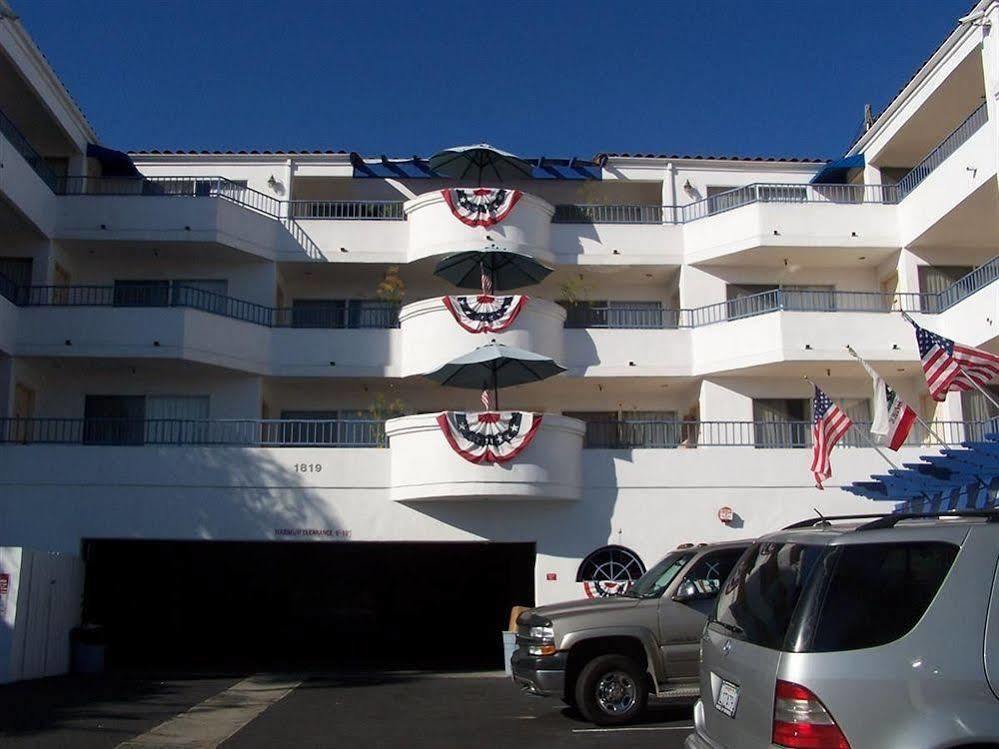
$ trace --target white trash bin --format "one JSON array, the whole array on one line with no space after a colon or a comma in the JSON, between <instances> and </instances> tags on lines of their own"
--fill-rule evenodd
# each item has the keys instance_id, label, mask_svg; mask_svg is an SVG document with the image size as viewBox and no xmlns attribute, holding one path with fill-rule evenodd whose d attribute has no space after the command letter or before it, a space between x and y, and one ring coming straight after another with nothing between
<instances>
[{"instance_id":1,"label":"white trash bin","mask_svg":"<svg viewBox=\"0 0 999 749\"><path fill-rule=\"evenodd\" d=\"M504 657L504 669L507 676L512 675L511 657L516 649L516 632L503 631L502 633Z\"/></svg>"}]
</instances>

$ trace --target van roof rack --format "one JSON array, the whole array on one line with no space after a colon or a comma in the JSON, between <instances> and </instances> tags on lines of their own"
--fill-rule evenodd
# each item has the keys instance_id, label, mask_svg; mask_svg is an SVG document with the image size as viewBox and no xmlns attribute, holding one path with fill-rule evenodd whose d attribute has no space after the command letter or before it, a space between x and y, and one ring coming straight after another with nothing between
<instances>
[{"instance_id":1,"label":"van roof rack","mask_svg":"<svg viewBox=\"0 0 999 749\"><path fill-rule=\"evenodd\" d=\"M882 519L890 516L886 514L856 514L852 515L819 516L802 520L784 527L783 530L809 528L822 525L828 525L829 521L852 520L873 520Z\"/></svg>"},{"instance_id":2,"label":"van roof rack","mask_svg":"<svg viewBox=\"0 0 999 749\"><path fill-rule=\"evenodd\" d=\"M999 523L999 510L993 509L989 510L963 510L945 511L934 513L899 513L887 515L858 527L856 531L865 531L892 528L899 522L905 520L924 519L959 518L984 518L989 523Z\"/></svg>"}]
</instances>

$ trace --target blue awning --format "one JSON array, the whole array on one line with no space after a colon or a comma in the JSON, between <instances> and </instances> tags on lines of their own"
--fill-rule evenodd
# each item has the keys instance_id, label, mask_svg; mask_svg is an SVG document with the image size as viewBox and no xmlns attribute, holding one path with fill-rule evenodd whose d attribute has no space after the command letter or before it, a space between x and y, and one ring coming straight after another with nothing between
<instances>
[{"instance_id":1,"label":"blue awning","mask_svg":"<svg viewBox=\"0 0 999 749\"><path fill-rule=\"evenodd\" d=\"M357 154L350 154L354 178L427 179L449 179L434 172L430 167L427 159L419 157L404 159L392 159L384 156L374 159L363 158ZM602 166L594 161L574 158L560 158L536 157L523 159L532 165L532 179L543 180L602 180Z\"/></svg>"},{"instance_id":2,"label":"blue awning","mask_svg":"<svg viewBox=\"0 0 999 749\"><path fill-rule=\"evenodd\" d=\"M947 448L934 455L922 456L920 463L905 463L902 468L891 470L885 475L872 476L873 481L859 481L843 488L848 492L877 501L893 501L895 512L940 512L957 509L978 509L997 506L999 495L999 433L988 433L981 439L965 441L960 448ZM999 420L989 425L993 428L999 427Z\"/></svg>"},{"instance_id":3,"label":"blue awning","mask_svg":"<svg viewBox=\"0 0 999 749\"><path fill-rule=\"evenodd\" d=\"M107 177L138 177L142 176L135 166L130 156L126 153L91 143L87 145L86 156L97 160L101 165L101 175Z\"/></svg>"},{"instance_id":4,"label":"blue awning","mask_svg":"<svg viewBox=\"0 0 999 749\"><path fill-rule=\"evenodd\" d=\"M863 169L865 165L865 156L862 153L847 157L828 163L809 181L813 184L846 184L849 180L850 172L857 169Z\"/></svg>"}]
</instances>

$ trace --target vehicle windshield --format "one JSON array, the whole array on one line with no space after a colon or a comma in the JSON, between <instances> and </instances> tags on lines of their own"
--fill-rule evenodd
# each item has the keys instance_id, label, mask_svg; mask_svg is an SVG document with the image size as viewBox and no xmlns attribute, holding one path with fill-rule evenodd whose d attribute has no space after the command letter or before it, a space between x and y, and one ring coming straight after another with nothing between
<instances>
[{"instance_id":1,"label":"vehicle windshield","mask_svg":"<svg viewBox=\"0 0 999 749\"><path fill-rule=\"evenodd\" d=\"M669 554L641 577L626 591L622 595L630 597L647 599L660 597L665 590L690 560L694 554L688 553L674 552Z\"/></svg>"}]
</instances>

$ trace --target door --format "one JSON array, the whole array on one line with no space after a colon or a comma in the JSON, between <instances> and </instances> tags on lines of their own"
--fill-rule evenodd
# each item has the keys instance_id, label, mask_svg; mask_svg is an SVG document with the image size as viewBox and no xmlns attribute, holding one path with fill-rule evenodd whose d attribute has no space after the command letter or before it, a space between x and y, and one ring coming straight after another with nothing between
<instances>
[{"instance_id":1,"label":"door","mask_svg":"<svg viewBox=\"0 0 999 749\"><path fill-rule=\"evenodd\" d=\"M56 263L54 267L54 271L53 282L55 287L52 294L52 304L57 305L65 305L69 304L70 298L70 293L71 277L67 270L60 264Z\"/></svg>"},{"instance_id":2,"label":"door","mask_svg":"<svg viewBox=\"0 0 999 749\"><path fill-rule=\"evenodd\" d=\"M672 595L664 595L659 605L660 648L663 655L668 680L694 681L698 678L700 659L700 638L709 614L713 608L722 584L744 552L743 546L707 552L695 560L684 573L678 585L674 586ZM689 586L696 592L688 601L676 600L678 593Z\"/></svg>"},{"instance_id":3,"label":"door","mask_svg":"<svg viewBox=\"0 0 999 749\"><path fill-rule=\"evenodd\" d=\"M35 399L35 392L30 388L18 382L15 386L13 416L15 420L13 439L19 442L27 442L32 440L33 430L31 421L34 417Z\"/></svg>"}]
</instances>

